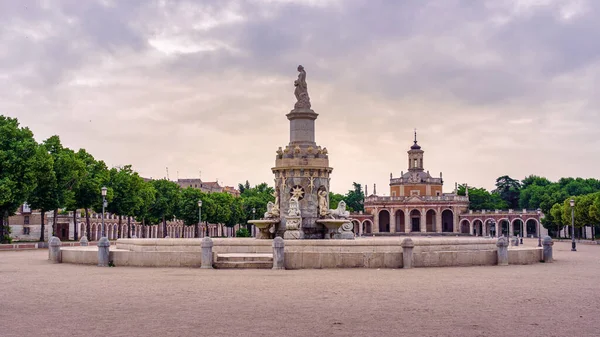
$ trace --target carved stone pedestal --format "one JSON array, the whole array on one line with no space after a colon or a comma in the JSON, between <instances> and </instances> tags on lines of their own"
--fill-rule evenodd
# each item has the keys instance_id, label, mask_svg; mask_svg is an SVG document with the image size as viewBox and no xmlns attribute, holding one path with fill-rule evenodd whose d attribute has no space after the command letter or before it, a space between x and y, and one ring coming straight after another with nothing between
<instances>
[{"instance_id":1,"label":"carved stone pedestal","mask_svg":"<svg viewBox=\"0 0 600 337\"><path fill-rule=\"evenodd\" d=\"M286 217L286 230L284 234L284 239L288 240L289 239L300 239L300 229L302 222L302 218L299 216L290 216Z\"/></svg>"},{"instance_id":2,"label":"carved stone pedestal","mask_svg":"<svg viewBox=\"0 0 600 337\"><path fill-rule=\"evenodd\" d=\"M345 222L340 228L340 233L341 231L340 235L339 233L340 239L348 239L352 240L355 239L355 236L352 230L354 226L353 225L351 222Z\"/></svg>"},{"instance_id":3,"label":"carved stone pedestal","mask_svg":"<svg viewBox=\"0 0 600 337\"><path fill-rule=\"evenodd\" d=\"M247 222L254 225L258 230L256 234L256 239L272 239L274 236L275 225L279 223L279 220L262 219L264 220L251 220Z\"/></svg>"}]
</instances>

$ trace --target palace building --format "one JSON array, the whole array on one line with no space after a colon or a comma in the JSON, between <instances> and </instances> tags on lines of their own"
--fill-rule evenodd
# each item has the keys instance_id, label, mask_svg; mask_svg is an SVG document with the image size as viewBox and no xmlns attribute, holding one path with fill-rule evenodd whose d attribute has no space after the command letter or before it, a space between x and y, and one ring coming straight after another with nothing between
<instances>
[{"instance_id":1,"label":"palace building","mask_svg":"<svg viewBox=\"0 0 600 337\"><path fill-rule=\"evenodd\" d=\"M469 200L467 196L460 196L455 193L443 193L443 181L442 174L438 177L431 176L429 172L424 170L424 152L418 143L415 132L414 144L410 148L408 152L408 171L401 173L400 177L395 178L390 173L390 196L378 196L374 194L365 198L365 210L367 214L372 214L374 225L372 229L372 233L405 233L418 232L425 233L458 232L459 228L455 225L459 222L458 215L468 211Z\"/></svg>"},{"instance_id":2,"label":"palace building","mask_svg":"<svg viewBox=\"0 0 600 337\"><path fill-rule=\"evenodd\" d=\"M415 132L414 143L407 152L408 156L408 172L401 172L399 177L395 178L390 173L390 196L378 196L374 188L373 194L367 196L364 201L365 213L353 215L353 222L359 235L391 233L415 234L434 233L463 234L481 236L498 236L510 233L510 235L535 236L546 233L545 229L540 227L539 220L541 214L534 210L524 210L517 212L510 210L479 210L475 211L469 210L468 188L465 196L457 195L456 184L453 193L444 193L442 173L437 177L433 177L424 167L424 151L418 143Z\"/></svg>"}]
</instances>

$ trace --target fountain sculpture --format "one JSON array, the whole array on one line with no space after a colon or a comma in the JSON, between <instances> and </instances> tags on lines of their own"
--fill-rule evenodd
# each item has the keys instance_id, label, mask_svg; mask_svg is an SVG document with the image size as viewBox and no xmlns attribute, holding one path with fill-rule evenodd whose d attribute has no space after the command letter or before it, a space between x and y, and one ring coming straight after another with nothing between
<instances>
[{"instance_id":1,"label":"fountain sculpture","mask_svg":"<svg viewBox=\"0 0 600 337\"><path fill-rule=\"evenodd\" d=\"M275 178L275 202L267 204L267 211L262 220L253 220L249 222L254 224L259 230L258 238L271 238L278 236L288 239L354 238L353 229L345 203L341 202L336 210L328 209L330 178L332 169L329 165L328 152L326 148L317 145L315 141L315 121L319 115L312 110L307 88L305 69L301 64L298 68L298 79L294 81L296 101L293 109L286 115L290 123L290 143L284 148L280 147L276 152L275 167L271 168Z\"/></svg>"}]
</instances>

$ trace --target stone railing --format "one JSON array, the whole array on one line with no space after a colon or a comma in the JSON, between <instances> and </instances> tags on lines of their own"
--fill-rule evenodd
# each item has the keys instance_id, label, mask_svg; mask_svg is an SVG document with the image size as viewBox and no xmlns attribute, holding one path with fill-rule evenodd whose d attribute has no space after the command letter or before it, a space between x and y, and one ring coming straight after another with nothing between
<instances>
[{"instance_id":1,"label":"stone railing","mask_svg":"<svg viewBox=\"0 0 600 337\"><path fill-rule=\"evenodd\" d=\"M446 195L444 196L373 196L365 198L365 202L379 203L390 202L403 202L415 197L423 201L454 201L467 202L469 201L468 197L464 196L450 195Z\"/></svg>"},{"instance_id":2,"label":"stone railing","mask_svg":"<svg viewBox=\"0 0 600 337\"><path fill-rule=\"evenodd\" d=\"M470 215L468 214L476 215L480 215L484 214L484 215L505 214L503 215L509 214L520 215L518 214L538 215L537 210L529 210L525 209L519 210L514 210L510 209L508 210L471 210L467 213L462 215ZM541 212L540 215L542 215Z\"/></svg>"},{"instance_id":3,"label":"stone railing","mask_svg":"<svg viewBox=\"0 0 600 337\"><path fill-rule=\"evenodd\" d=\"M421 179L417 182L420 183L425 183L442 184L443 180L440 178L428 178L426 179ZM393 178L391 179L390 180L390 184L401 184L406 183L404 184L415 183L403 178Z\"/></svg>"}]
</instances>

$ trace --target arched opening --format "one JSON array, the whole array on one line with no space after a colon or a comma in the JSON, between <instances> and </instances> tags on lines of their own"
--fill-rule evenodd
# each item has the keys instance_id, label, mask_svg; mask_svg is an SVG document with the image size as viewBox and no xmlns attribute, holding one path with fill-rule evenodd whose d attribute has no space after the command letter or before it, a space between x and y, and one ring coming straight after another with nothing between
<instances>
[{"instance_id":1,"label":"arched opening","mask_svg":"<svg viewBox=\"0 0 600 337\"><path fill-rule=\"evenodd\" d=\"M527 234L537 238L539 236L538 229L538 224L536 220L534 219L528 219L526 222L526 224Z\"/></svg>"},{"instance_id":2,"label":"arched opening","mask_svg":"<svg viewBox=\"0 0 600 337\"><path fill-rule=\"evenodd\" d=\"M453 232L454 230L454 223L453 214L451 210L447 209L442 212L442 232Z\"/></svg>"},{"instance_id":3,"label":"arched opening","mask_svg":"<svg viewBox=\"0 0 600 337\"><path fill-rule=\"evenodd\" d=\"M460 222L460 232L463 234L470 234L470 230L469 229L470 225L468 220L464 219Z\"/></svg>"},{"instance_id":4,"label":"arched opening","mask_svg":"<svg viewBox=\"0 0 600 337\"><path fill-rule=\"evenodd\" d=\"M436 213L433 209L431 209L426 212L426 231L429 232L435 232L436 230L436 225L435 221Z\"/></svg>"},{"instance_id":5,"label":"arched opening","mask_svg":"<svg viewBox=\"0 0 600 337\"><path fill-rule=\"evenodd\" d=\"M421 227L420 220L421 216L421 212L419 210L415 209L410 212L411 224L411 232L420 232Z\"/></svg>"},{"instance_id":6,"label":"arched opening","mask_svg":"<svg viewBox=\"0 0 600 337\"><path fill-rule=\"evenodd\" d=\"M355 220L352 220L353 227L353 231L355 234L355 235L359 233L360 223L358 220L354 219Z\"/></svg>"},{"instance_id":7,"label":"arched opening","mask_svg":"<svg viewBox=\"0 0 600 337\"><path fill-rule=\"evenodd\" d=\"M522 220L518 218L512 221L512 226L513 230L511 234L513 235L517 235L521 237L523 237L524 229L524 224Z\"/></svg>"},{"instance_id":8,"label":"arched opening","mask_svg":"<svg viewBox=\"0 0 600 337\"><path fill-rule=\"evenodd\" d=\"M405 232L405 215L404 211L400 210L397 210L395 214L395 230L397 233L401 232Z\"/></svg>"},{"instance_id":9,"label":"arched opening","mask_svg":"<svg viewBox=\"0 0 600 337\"><path fill-rule=\"evenodd\" d=\"M499 220L500 224L499 227L501 230L501 235L503 236L507 236L509 233L509 223L507 219L501 219L503 220Z\"/></svg>"},{"instance_id":10,"label":"arched opening","mask_svg":"<svg viewBox=\"0 0 600 337\"><path fill-rule=\"evenodd\" d=\"M363 233L366 234L372 234L372 229L373 225L371 221L369 220L364 220L362 226L363 224Z\"/></svg>"},{"instance_id":11,"label":"arched opening","mask_svg":"<svg viewBox=\"0 0 600 337\"><path fill-rule=\"evenodd\" d=\"M481 220L477 219L473 221L475 234L477 236L487 236L488 234L484 232L483 224Z\"/></svg>"},{"instance_id":12,"label":"arched opening","mask_svg":"<svg viewBox=\"0 0 600 337\"><path fill-rule=\"evenodd\" d=\"M496 221L493 219L488 219L483 223L485 224L485 228L484 231L488 233L492 237L496 237L498 236L497 225Z\"/></svg>"},{"instance_id":13,"label":"arched opening","mask_svg":"<svg viewBox=\"0 0 600 337\"><path fill-rule=\"evenodd\" d=\"M379 213L379 232L389 232L390 230L390 215L389 211L385 210L381 210Z\"/></svg>"},{"instance_id":14,"label":"arched opening","mask_svg":"<svg viewBox=\"0 0 600 337\"><path fill-rule=\"evenodd\" d=\"M86 227L85 223L81 223L80 226L80 236L88 236L87 232L86 231Z\"/></svg>"}]
</instances>

